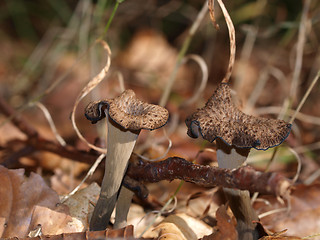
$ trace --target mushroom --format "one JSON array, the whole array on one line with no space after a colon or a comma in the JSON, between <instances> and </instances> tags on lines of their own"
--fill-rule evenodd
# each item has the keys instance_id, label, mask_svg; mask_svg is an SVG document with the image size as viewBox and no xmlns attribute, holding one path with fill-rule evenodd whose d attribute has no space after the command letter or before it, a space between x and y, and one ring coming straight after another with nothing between
<instances>
[{"instance_id":1,"label":"mushroom","mask_svg":"<svg viewBox=\"0 0 320 240\"><path fill-rule=\"evenodd\" d=\"M210 142L216 141L218 167L223 168L234 169L240 167L246 160L251 148L259 150L265 150L280 145L288 136L291 129L291 125L281 120L250 116L242 112L236 107L231 98L230 87L228 83L221 83L213 94L203 108L199 109L187 118L185 122L188 128L187 134L193 138L197 138L201 135L206 140ZM240 239L257 239L257 231L255 231L256 224L252 221L258 221L258 217L251 205L249 192L225 188L224 191L232 211L237 220L237 228Z\"/></svg>"},{"instance_id":2,"label":"mushroom","mask_svg":"<svg viewBox=\"0 0 320 240\"><path fill-rule=\"evenodd\" d=\"M105 169L105 173L103 179L99 198L94 210L90 223L90 230L102 230L106 229L117 200L119 191L128 163L131 154L141 129L153 130L161 127L165 125L169 116L168 112L165 108L155 105L145 103L137 99L133 90L128 89L119 96L115 98L89 103L85 110L85 115L87 119L94 123L106 117L108 130L107 139L107 149ZM117 208L126 212L118 214L125 217L116 218L120 225L126 222L126 218L129 207L127 205ZM131 198L124 201L125 204L130 204L132 196L127 190L122 190L124 198Z\"/></svg>"}]
</instances>

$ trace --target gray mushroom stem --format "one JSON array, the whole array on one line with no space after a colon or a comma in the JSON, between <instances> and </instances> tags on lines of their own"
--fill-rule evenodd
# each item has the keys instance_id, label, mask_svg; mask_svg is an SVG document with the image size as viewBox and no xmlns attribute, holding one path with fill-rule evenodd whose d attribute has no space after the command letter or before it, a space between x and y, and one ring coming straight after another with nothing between
<instances>
[{"instance_id":1,"label":"gray mushroom stem","mask_svg":"<svg viewBox=\"0 0 320 240\"><path fill-rule=\"evenodd\" d=\"M251 204L249 191L245 190L241 190L228 188L224 188L224 192L227 199L230 207L233 213L237 220L237 230L239 235L239 239L244 239L248 240L253 239L258 239L259 235L255 228L257 224L254 222L259 220L258 216L253 208ZM238 148L233 146L229 146L220 139L216 139L217 147L217 157L219 168L235 169L240 167L246 160L250 151L250 148Z\"/></svg>"},{"instance_id":2,"label":"gray mushroom stem","mask_svg":"<svg viewBox=\"0 0 320 240\"><path fill-rule=\"evenodd\" d=\"M140 131L134 131L126 130L122 129L115 125L114 121L106 114L107 118L107 125L108 129L107 140L107 149L105 169L105 174L102 182L100 195L97 203L94 210L90 223L90 230L101 230L106 228L108 224L110 218L115 206L118 196L118 192L120 188L122 180L126 170L128 163L128 161L135 145L138 136Z\"/></svg>"},{"instance_id":3,"label":"gray mushroom stem","mask_svg":"<svg viewBox=\"0 0 320 240\"><path fill-rule=\"evenodd\" d=\"M164 108L156 105L146 103L137 99L133 90L128 89L119 96L113 99L108 99L92 102L88 104L85 110L85 116L93 124L106 117L108 130L107 141L107 150L105 170L105 174L102 183L101 192L90 222L90 230L102 230L106 229L118 198L115 227L121 227L125 224L132 197L132 194L124 188L119 196L119 191L128 163L130 157L141 129L153 130L162 127L167 123L169 115L168 111Z\"/></svg>"},{"instance_id":4,"label":"gray mushroom stem","mask_svg":"<svg viewBox=\"0 0 320 240\"><path fill-rule=\"evenodd\" d=\"M127 226L127 217L129 210L130 206L134 193L125 187L123 185L120 190L120 191L116 207L116 211L115 220L113 228L115 229L119 229L124 227Z\"/></svg>"}]
</instances>

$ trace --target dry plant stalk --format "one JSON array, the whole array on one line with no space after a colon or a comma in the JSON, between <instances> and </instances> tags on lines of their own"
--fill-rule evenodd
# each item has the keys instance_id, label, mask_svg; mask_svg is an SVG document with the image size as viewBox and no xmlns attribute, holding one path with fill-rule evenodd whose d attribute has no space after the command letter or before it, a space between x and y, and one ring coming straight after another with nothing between
<instances>
[{"instance_id":1,"label":"dry plant stalk","mask_svg":"<svg viewBox=\"0 0 320 240\"><path fill-rule=\"evenodd\" d=\"M88 83L82 90L79 94L74 105L71 115L71 119L73 127L77 134L79 138L83 141L91 148L97 151L102 153L106 153L106 149L100 148L90 143L83 137L78 128L75 121L75 115L76 109L81 100L91 91L104 79L109 70L111 63L111 51L108 44L104 41L102 40L98 40L98 42L102 44L103 48L107 51L107 62L104 68L91 80Z\"/></svg>"},{"instance_id":2,"label":"dry plant stalk","mask_svg":"<svg viewBox=\"0 0 320 240\"><path fill-rule=\"evenodd\" d=\"M225 76L223 80L222 79L222 83L228 83L230 79L234 65L235 59L236 50L235 31L234 26L226 8L222 1L223 0L217 0L220 6L224 16L228 29L230 41L230 55L228 68ZM212 22L215 27L217 26L214 15L214 5L213 0L208 0L208 5Z\"/></svg>"}]
</instances>

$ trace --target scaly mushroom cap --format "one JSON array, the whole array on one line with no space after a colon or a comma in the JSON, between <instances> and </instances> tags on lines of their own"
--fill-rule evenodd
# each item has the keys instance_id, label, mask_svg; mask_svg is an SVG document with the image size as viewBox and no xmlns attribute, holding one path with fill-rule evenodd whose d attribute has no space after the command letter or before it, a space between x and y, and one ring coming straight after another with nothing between
<instances>
[{"instance_id":1,"label":"scaly mushroom cap","mask_svg":"<svg viewBox=\"0 0 320 240\"><path fill-rule=\"evenodd\" d=\"M254 148L258 150L265 150L269 148L274 147L282 143L288 136L291 129L291 125L281 120L250 116L240 111L235 105L232 100L230 92L230 88L228 84L222 82L218 87L214 93L210 98L204 107L198 110L186 119L186 124L188 128L188 136L195 138L199 137L199 132L205 140L212 142L217 138L219 138L229 145L241 148Z\"/></svg>"},{"instance_id":2,"label":"scaly mushroom cap","mask_svg":"<svg viewBox=\"0 0 320 240\"><path fill-rule=\"evenodd\" d=\"M133 130L137 130L144 129L153 130L161 127L166 124L168 119L169 115L168 111L164 108L160 106L146 103L141 101L137 99L133 90L128 89L119 96L113 99L108 99L89 103L85 110L85 117L93 123L95 123L105 117L105 109L109 110L108 111L109 117L115 122L125 129Z\"/></svg>"}]
</instances>

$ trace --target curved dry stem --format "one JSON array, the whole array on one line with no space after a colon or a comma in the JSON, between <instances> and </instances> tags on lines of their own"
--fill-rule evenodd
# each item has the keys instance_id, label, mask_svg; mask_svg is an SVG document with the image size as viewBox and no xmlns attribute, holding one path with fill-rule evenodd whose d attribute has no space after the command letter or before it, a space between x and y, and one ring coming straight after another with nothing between
<instances>
[{"instance_id":1,"label":"curved dry stem","mask_svg":"<svg viewBox=\"0 0 320 240\"><path fill-rule=\"evenodd\" d=\"M45 117L47 120L49 124L51 129L60 145L62 146L66 146L66 143L59 133L58 133L53 120L50 113L46 107L41 103L40 102L36 102L35 105L43 112Z\"/></svg>"},{"instance_id":2,"label":"curved dry stem","mask_svg":"<svg viewBox=\"0 0 320 240\"><path fill-rule=\"evenodd\" d=\"M242 29L246 34L246 35L242 48L240 55L240 62L249 63L249 60L257 37L258 29L254 26L248 25L244 25L243 27L242 25ZM234 83L234 87L238 93L240 90L241 87L241 83L246 80L245 79L247 74L246 71L247 66L242 64L241 63L238 67L236 77Z\"/></svg>"},{"instance_id":3,"label":"curved dry stem","mask_svg":"<svg viewBox=\"0 0 320 240\"><path fill-rule=\"evenodd\" d=\"M304 122L316 125L320 125L320 118L318 117L313 116L309 115L299 112L295 113L296 111L292 109L289 109L287 112L288 115L291 116L295 115L295 118L301 121L302 122ZM278 114L282 112L283 108L278 106L271 106L269 107L265 107L255 108L254 110L255 114L259 115L266 114Z\"/></svg>"},{"instance_id":4,"label":"curved dry stem","mask_svg":"<svg viewBox=\"0 0 320 240\"><path fill-rule=\"evenodd\" d=\"M219 30L220 28L216 21L214 10L214 0L209 0L208 3L208 5L210 17L214 27L217 29L215 30Z\"/></svg>"},{"instance_id":5,"label":"curved dry stem","mask_svg":"<svg viewBox=\"0 0 320 240\"><path fill-rule=\"evenodd\" d=\"M208 68L206 63L202 57L198 55L194 54L189 54L191 55L187 55L182 61L182 64L189 60L189 59L195 61L199 66L201 70L202 74L202 76L199 88L195 91L192 97L184 102L181 106L182 107L184 107L193 103L198 99L206 87L208 79Z\"/></svg>"},{"instance_id":6,"label":"curved dry stem","mask_svg":"<svg viewBox=\"0 0 320 240\"><path fill-rule=\"evenodd\" d=\"M298 164L296 173L293 179L292 180L292 185L298 180L301 170L302 165L302 161L298 154L294 149L289 147L290 148L288 148L290 152L294 155L297 160L297 162Z\"/></svg>"},{"instance_id":7,"label":"curved dry stem","mask_svg":"<svg viewBox=\"0 0 320 240\"><path fill-rule=\"evenodd\" d=\"M165 152L159 157L152 159L146 157L139 154L136 155L138 156L142 159L146 161L153 162L159 161L160 160L166 157L166 156L170 150L172 146L172 142L170 138L168 136L164 128L163 127L164 136L168 142L168 146ZM159 140L158 144L160 142Z\"/></svg>"},{"instance_id":8,"label":"curved dry stem","mask_svg":"<svg viewBox=\"0 0 320 240\"><path fill-rule=\"evenodd\" d=\"M297 90L299 82L300 75L302 67L303 55L306 36L306 24L308 16L308 12L310 7L311 0L307 0L305 1L304 1L301 19L299 29L298 39L297 48L297 53L295 61L295 65L292 79L292 83L290 91L290 96L292 100L296 99L297 97Z\"/></svg>"},{"instance_id":9,"label":"curved dry stem","mask_svg":"<svg viewBox=\"0 0 320 240\"><path fill-rule=\"evenodd\" d=\"M279 82L281 85L284 91L284 93L287 87L285 81L285 76L283 72L277 68L274 67L270 65L267 65L261 72L258 79L256 84L250 96L247 101L247 103L245 107L245 112L252 112L255 105L265 86L268 80L270 75L274 76ZM282 107L282 111L285 111L286 107Z\"/></svg>"},{"instance_id":10,"label":"curved dry stem","mask_svg":"<svg viewBox=\"0 0 320 240\"><path fill-rule=\"evenodd\" d=\"M303 181L303 184L307 185L311 185L316 179L320 177L320 169L317 170L311 174L308 178Z\"/></svg>"},{"instance_id":11,"label":"curved dry stem","mask_svg":"<svg viewBox=\"0 0 320 240\"><path fill-rule=\"evenodd\" d=\"M304 95L297 108L294 114L291 118L289 122L290 123L292 124L296 116L301 109L306 100L311 92L311 91L317 82L320 77L320 69L317 74L313 80L311 84Z\"/></svg>"},{"instance_id":12,"label":"curved dry stem","mask_svg":"<svg viewBox=\"0 0 320 240\"><path fill-rule=\"evenodd\" d=\"M78 191L82 185L88 178L88 177L92 176L98 166L105 157L106 156L105 154L101 154L96 160L94 164L93 164L89 170L86 175L78 185L78 186L73 189L70 193L66 195L61 198L61 203L63 203Z\"/></svg>"},{"instance_id":13,"label":"curved dry stem","mask_svg":"<svg viewBox=\"0 0 320 240\"><path fill-rule=\"evenodd\" d=\"M230 55L228 68L225 76L222 81L222 83L228 83L230 79L232 72L234 66L236 49L235 32L234 26L226 8L222 1L223 0L217 0L223 13L228 29L230 41ZM211 3L215 0L209 0L209 8L210 12L213 12L215 10L211 7L213 7L213 3ZM213 24L215 25L214 21Z\"/></svg>"},{"instance_id":14,"label":"curved dry stem","mask_svg":"<svg viewBox=\"0 0 320 240\"><path fill-rule=\"evenodd\" d=\"M75 113L78 105L82 99L100 83L104 78L109 70L111 63L111 51L108 44L102 40L97 41L102 44L108 55L107 58L107 62L104 68L91 80L88 83L82 90L78 96L75 103L72 111L71 116L72 125L77 134L80 139L84 142L91 148L97 151L102 153L106 153L106 149L100 148L88 142L83 136L80 132L76 124L75 119Z\"/></svg>"},{"instance_id":15,"label":"curved dry stem","mask_svg":"<svg viewBox=\"0 0 320 240\"><path fill-rule=\"evenodd\" d=\"M281 212L284 212L288 210L288 208L278 208L280 209L276 209L260 214L259 215L259 219L263 218L270 215Z\"/></svg>"},{"instance_id":16,"label":"curved dry stem","mask_svg":"<svg viewBox=\"0 0 320 240\"><path fill-rule=\"evenodd\" d=\"M266 84L268 80L269 74L269 69L270 68L266 67L259 76L257 83L254 88L249 98L245 107L245 112L249 111L251 112L255 105Z\"/></svg>"},{"instance_id":17,"label":"curved dry stem","mask_svg":"<svg viewBox=\"0 0 320 240\"><path fill-rule=\"evenodd\" d=\"M139 236L138 238L142 238L142 237L146 232L154 223L156 219L160 216L161 216L161 213L163 213L165 209L169 206L172 201L173 200L177 200L176 197L177 194L181 188L184 182L185 181L180 181L180 183L175 192L169 199L158 213L156 214L155 219L148 224L143 231Z\"/></svg>"}]
</instances>

